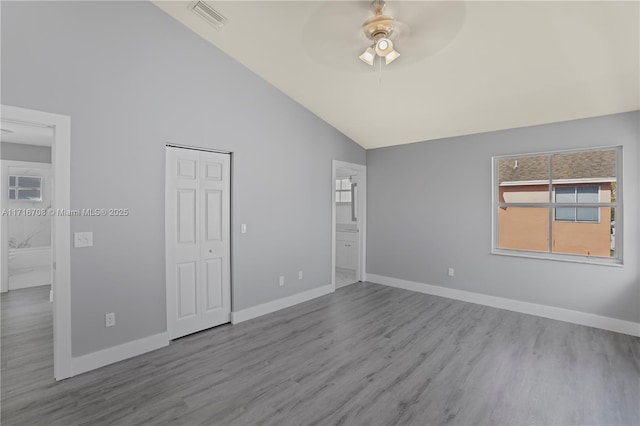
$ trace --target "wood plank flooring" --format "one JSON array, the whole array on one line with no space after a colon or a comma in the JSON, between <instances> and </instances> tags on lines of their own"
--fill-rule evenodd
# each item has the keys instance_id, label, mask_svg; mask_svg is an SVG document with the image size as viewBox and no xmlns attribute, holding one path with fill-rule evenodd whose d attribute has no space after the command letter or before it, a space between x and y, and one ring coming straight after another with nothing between
<instances>
[{"instance_id":1,"label":"wood plank flooring","mask_svg":"<svg viewBox=\"0 0 640 426\"><path fill-rule=\"evenodd\" d=\"M52 379L51 316L47 287L2 295L1 400L2 425L243 425L247 424L288 425L640 425L640 338L367 283L357 283L315 300L235 326L227 325L182 338L165 348L57 383Z\"/></svg>"}]
</instances>

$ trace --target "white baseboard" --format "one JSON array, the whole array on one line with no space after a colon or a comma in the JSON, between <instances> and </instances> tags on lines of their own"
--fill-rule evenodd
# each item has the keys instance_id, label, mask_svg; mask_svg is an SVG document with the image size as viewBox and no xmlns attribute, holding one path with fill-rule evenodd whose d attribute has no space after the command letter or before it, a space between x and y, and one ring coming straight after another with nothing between
<instances>
[{"instance_id":1,"label":"white baseboard","mask_svg":"<svg viewBox=\"0 0 640 426\"><path fill-rule=\"evenodd\" d=\"M367 280L370 282L417 292L453 299L523 313L607 330L640 337L640 323L633 322L577 311L494 296L409 281L372 274L367 274Z\"/></svg>"},{"instance_id":2,"label":"white baseboard","mask_svg":"<svg viewBox=\"0 0 640 426\"><path fill-rule=\"evenodd\" d=\"M165 332L109 348L73 358L72 361L72 375L74 376L114 363L146 353L169 345L168 333Z\"/></svg>"},{"instance_id":3,"label":"white baseboard","mask_svg":"<svg viewBox=\"0 0 640 426\"><path fill-rule=\"evenodd\" d=\"M330 284L324 286L305 291L300 293L248 308L231 313L231 320L232 324L237 324L255 318L311 300L333 292L335 291L334 286Z\"/></svg>"}]
</instances>

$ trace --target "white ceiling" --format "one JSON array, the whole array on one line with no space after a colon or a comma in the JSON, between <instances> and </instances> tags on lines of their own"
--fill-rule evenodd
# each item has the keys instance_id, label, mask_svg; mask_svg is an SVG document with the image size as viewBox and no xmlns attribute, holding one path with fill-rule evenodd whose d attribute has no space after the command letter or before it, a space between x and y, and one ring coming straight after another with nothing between
<instances>
[{"instance_id":1,"label":"white ceiling","mask_svg":"<svg viewBox=\"0 0 640 426\"><path fill-rule=\"evenodd\" d=\"M0 122L0 141L3 142L41 146L52 146L53 134L53 129L49 127L29 125L25 124L10 122L4 120Z\"/></svg>"},{"instance_id":2,"label":"white ceiling","mask_svg":"<svg viewBox=\"0 0 640 426\"><path fill-rule=\"evenodd\" d=\"M220 31L190 10L191 1L153 1L156 5L364 147L372 148L609 114L640 109L640 2L586 1L435 2L427 1L388 2L386 11L404 24L404 31L395 42L402 56L393 63L375 71L356 57L369 45L359 27L371 14L368 1L213 1L208 3L230 20Z\"/></svg>"}]
</instances>

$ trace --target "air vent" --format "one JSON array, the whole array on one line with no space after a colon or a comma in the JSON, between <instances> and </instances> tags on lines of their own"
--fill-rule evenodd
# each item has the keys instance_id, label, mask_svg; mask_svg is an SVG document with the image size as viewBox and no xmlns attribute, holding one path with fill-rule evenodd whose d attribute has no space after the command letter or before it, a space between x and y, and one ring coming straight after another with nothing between
<instances>
[{"instance_id":1,"label":"air vent","mask_svg":"<svg viewBox=\"0 0 640 426\"><path fill-rule=\"evenodd\" d=\"M203 1L197 1L192 7L193 12L209 22L217 29L221 29L227 21L227 18L225 17L206 3Z\"/></svg>"}]
</instances>

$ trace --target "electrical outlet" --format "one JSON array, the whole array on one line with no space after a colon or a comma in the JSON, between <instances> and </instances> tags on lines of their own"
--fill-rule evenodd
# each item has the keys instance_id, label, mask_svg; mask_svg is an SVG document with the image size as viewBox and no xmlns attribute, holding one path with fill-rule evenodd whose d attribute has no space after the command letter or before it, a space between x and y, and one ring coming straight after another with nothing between
<instances>
[{"instance_id":1,"label":"electrical outlet","mask_svg":"<svg viewBox=\"0 0 640 426\"><path fill-rule=\"evenodd\" d=\"M116 313L113 312L105 314L105 327L111 327L115 325L115 314Z\"/></svg>"},{"instance_id":2,"label":"electrical outlet","mask_svg":"<svg viewBox=\"0 0 640 426\"><path fill-rule=\"evenodd\" d=\"M301 280L303 279L303 271L299 271L298 274L298 279Z\"/></svg>"},{"instance_id":3,"label":"electrical outlet","mask_svg":"<svg viewBox=\"0 0 640 426\"><path fill-rule=\"evenodd\" d=\"M449 277L453 277L454 275L454 269L453 267L449 267L448 270L448 275Z\"/></svg>"},{"instance_id":4,"label":"electrical outlet","mask_svg":"<svg viewBox=\"0 0 640 426\"><path fill-rule=\"evenodd\" d=\"M285 278L284 276L280 276L279 280L279 284L280 286L284 286L285 284Z\"/></svg>"},{"instance_id":5,"label":"electrical outlet","mask_svg":"<svg viewBox=\"0 0 640 426\"><path fill-rule=\"evenodd\" d=\"M93 245L93 233L91 232L75 232L74 235L74 247L77 248L88 247L92 247Z\"/></svg>"}]
</instances>

